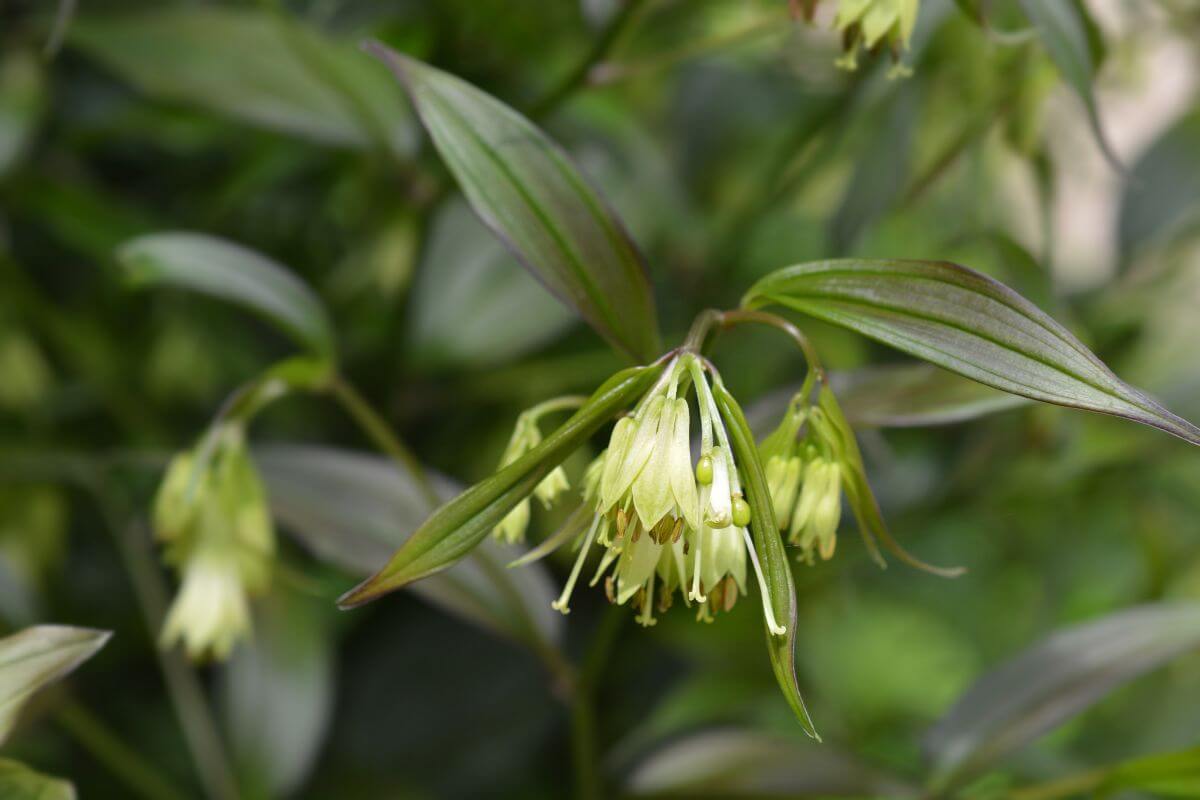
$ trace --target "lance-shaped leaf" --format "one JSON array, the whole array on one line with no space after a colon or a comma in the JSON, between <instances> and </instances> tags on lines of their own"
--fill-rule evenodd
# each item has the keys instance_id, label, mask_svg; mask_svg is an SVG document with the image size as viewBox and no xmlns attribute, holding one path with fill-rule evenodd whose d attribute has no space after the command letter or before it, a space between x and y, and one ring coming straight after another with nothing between
<instances>
[{"instance_id":1,"label":"lance-shaped leaf","mask_svg":"<svg viewBox=\"0 0 1200 800\"><path fill-rule=\"evenodd\" d=\"M1027 402L1024 398L1000 391L927 364L914 363L877 365L841 372L829 373L830 383L849 422L860 427L917 427L955 424L1023 405Z\"/></svg>"},{"instance_id":2,"label":"lance-shaped leaf","mask_svg":"<svg viewBox=\"0 0 1200 800\"><path fill-rule=\"evenodd\" d=\"M785 548L776 521L772 502L755 440L742 411L732 396L719 382L713 386L713 396L729 435L734 457L739 466L746 501L751 511L750 532L768 590L768 598L777 621L786 628L783 635L773 635L768 627L766 633L768 652L773 671L784 695L804 730L815 739L820 740L800 692L796 673L794 654L797 620L797 609L794 582Z\"/></svg>"},{"instance_id":3,"label":"lance-shaped leaf","mask_svg":"<svg viewBox=\"0 0 1200 800\"><path fill-rule=\"evenodd\" d=\"M35 692L46 685L59 680L97 652L108 640L110 632L64 626L45 625L28 628L0 640L0 744L5 739L15 723L18 712L26 700Z\"/></svg>"},{"instance_id":4,"label":"lance-shaped leaf","mask_svg":"<svg viewBox=\"0 0 1200 800\"><path fill-rule=\"evenodd\" d=\"M411 476L386 458L319 446L276 445L256 448L254 453L267 487L272 513L284 529L319 558L363 577L371 574L419 527L430 511L428 501ZM543 650L554 646L560 637L563 618L549 607L556 593L546 572L541 568L509 570L502 566L519 554L519 549L486 539L472 553L447 569L409 587L427 601L487 629ZM432 482L439 496L448 499L461 492L461 485L435 475Z\"/></svg>"},{"instance_id":5,"label":"lance-shaped leaf","mask_svg":"<svg viewBox=\"0 0 1200 800\"><path fill-rule=\"evenodd\" d=\"M933 767L934 783L943 788L958 784L1011 751L1026 744L1101 700L1113 689L1186 652L1200 647L1200 603L1145 605L1058 632L981 678L930 731L924 744Z\"/></svg>"},{"instance_id":6,"label":"lance-shaped leaf","mask_svg":"<svg viewBox=\"0 0 1200 800\"><path fill-rule=\"evenodd\" d=\"M118 248L117 259L131 284L137 287L166 286L191 290L236 303L262 315L312 352L326 358L332 358L334 350L333 328L323 305L311 289L280 264L252 250L217 237L190 232L162 232L136 237Z\"/></svg>"},{"instance_id":7,"label":"lance-shaped leaf","mask_svg":"<svg viewBox=\"0 0 1200 800\"><path fill-rule=\"evenodd\" d=\"M476 213L549 290L574 309L614 346L645 362L659 354L656 313L643 258L622 224L558 146L519 113L462 80L397 53L376 41L366 47L392 70L408 92L424 127Z\"/></svg>"},{"instance_id":8,"label":"lance-shaped leaf","mask_svg":"<svg viewBox=\"0 0 1200 800\"><path fill-rule=\"evenodd\" d=\"M1034 305L995 280L967 268L947 262L847 259L806 263L781 269L760 280L742 300L747 308L779 304L844 327L992 387L1036 400L1114 415L1156 427L1195 444L1200 444L1200 429L1170 412L1144 393L1122 381L1076 337Z\"/></svg>"},{"instance_id":9,"label":"lance-shaped leaf","mask_svg":"<svg viewBox=\"0 0 1200 800\"><path fill-rule=\"evenodd\" d=\"M518 502L529 496L540 481L603 424L645 392L662 370L662 364L624 369L606 381L576 413L532 450L495 474L470 488L435 512L393 555L388 563L374 575L341 597L338 603L344 608L360 605L426 576L446 569L473 550Z\"/></svg>"},{"instance_id":10,"label":"lance-shaped leaf","mask_svg":"<svg viewBox=\"0 0 1200 800\"><path fill-rule=\"evenodd\" d=\"M68 781L42 774L19 762L8 759L0 759L0 797L4 800L76 800L77 794L73 785Z\"/></svg>"}]
</instances>

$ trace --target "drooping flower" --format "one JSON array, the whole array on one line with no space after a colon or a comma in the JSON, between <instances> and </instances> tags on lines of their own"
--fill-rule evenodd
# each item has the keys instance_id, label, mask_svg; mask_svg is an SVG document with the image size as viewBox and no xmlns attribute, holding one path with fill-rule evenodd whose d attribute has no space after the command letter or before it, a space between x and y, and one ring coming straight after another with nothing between
<instances>
[{"instance_id":1,"label":"drooping flower","mask_svg":"<svg viewBox=\"0 0 1200 800\"><path fill-rule=\"evenodd\" d=\"M594 586L603 581L609 601L636 607L639 624L655 625L654 612L669 609L677 591L688 606L696 602L698 619L711 621L713 613L731 609L739 595L746 592L747 560L754 566L769 630L779 635L784 629L776 621L749 531L750 510L742 496L738 467L733 457L728 436L714 402L704 365L696 355L684 352L670 360L658 383L640 400L630 415L617 420L607 447L589 467L584 479L584 498L594 509L593 521L581 538L578 554L564 590L553 606L564 614L593 544L602 548L601 560L589 583ZM692 458L692 413L686 396L694 390L700 423L700 456Z\"/></svg>"},{"instance_id":2,"label":"drooping flower","mask_svg":"<svg viewBox=\"0 0 1200 800\"><path fill-rule=\"evenodd\" d=\"M263 486L247 452L241 424L222 423L193 451L180 454L170 464L156 498L154 513L156 537L165 544L165 559L180 573L182 585L168 612L161 636L164 647L182 641L190 657L225 659L237 642L251 627L247 596L266 588L276 544Z\"/></svg>"},{"instance_id":3,"label":"drooping flower","mask_svg":"<svg viewBox=\"0 0 1200 800\"><path fill-rule=\"evenodd\" d=\"M542 439L538 424L539 409L535 408L522 413L517 419L513 433L499 463L500 468L507 466L539 445ZM494 537L510 544L515 544L524 541L531 515L530 498L525 498L512 509L493 530ZM570 488L564 468L559 464L543 478L534 489L534 495L548 508L560 494Z\"/></svg>"},{"instance_id":4,"label":"drooping flower","mask_svg":"<svg viewBox=\"0 0 1200 800\"><path fill-rule=\"evenodd\" d=\"M885 41L894 59L897 63L901 53L908 49L919 10L919 0L840 0L834 22L835 27L843 36L843 55L836 63L844 69L853 70L857 68L857 52L860 46L871 51ZM898 63L889 75L894 76L908 74L908 69Z\"/></svg>"}]
</instances>

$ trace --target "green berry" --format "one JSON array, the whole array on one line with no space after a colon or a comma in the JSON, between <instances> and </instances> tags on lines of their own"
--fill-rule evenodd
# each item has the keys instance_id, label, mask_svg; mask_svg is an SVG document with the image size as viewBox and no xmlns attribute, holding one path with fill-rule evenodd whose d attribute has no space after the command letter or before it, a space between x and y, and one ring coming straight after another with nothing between
<instances>
[{"instance_id":1,"label":"green berry","mask_svg":"<svg viewBox=\"0 0 1200 800\"><path fill-rule=\"evenodd\" d=\"M702 485L706 486L711 484L713 480L713 462L711 456L705 455L700 458L696 465L695 473L697 481Z\"/></svg>"},{"instance_id":2,"label":"green berry","mask_svg":"<svg viewBox=\"0 0 1200 800\"><path fill-rule=\"evenodd\" d=\"M750 523L751 519L751 511L749 506L739 494L732 499L732 521L735 526L740 527L744 527Z\"/></svg>"}]
</instances>

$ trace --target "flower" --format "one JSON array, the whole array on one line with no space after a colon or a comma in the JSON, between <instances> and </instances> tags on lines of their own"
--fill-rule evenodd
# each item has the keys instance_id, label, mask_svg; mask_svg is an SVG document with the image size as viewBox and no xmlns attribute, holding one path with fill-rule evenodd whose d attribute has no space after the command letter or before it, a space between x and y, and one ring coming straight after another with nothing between
<instances>
[{"instance_id":1,"label":"flower","mask_svg":"<svg viewBox=\"0 0 1200 800\"><path fill-rule=\"evenodd\" d=\"M920 0L840 0L835 13L833 25L842 37L843 54L836 62L839 67L849 70L857 69L857 54L860 47L873 51L882 42L886 42L896 63L888 77L910 75L911 69L898 63L901 53L908 49L919 11ZM817 0L799 0L792 5L793 16L811 20Z\"/></svg>"},{"instance_id":2,"label":"flower","mask_svg":"<svg viewBox=\"0 0 1200 800\"><path fill-rule=\"evenodd\" d=\"M518 418L512 435L499 463L501 468L509 465L539 445L542 439L537 423L542 407L536 407L521 414ZM531 515L531 501L527 498L516 505L494 528L493 537L511 544L515 544L524 541ZM562 465L557 465L534 488L534 495L547 507L551 506L559 494L569 489L569 483Z\"/></svg>"},{"instance_id":3,"label":"flower","mask_svg":"<svg viewBox=\"0 0 1200 800\"><path fill-rule=\"evenodd\" d=\"M276 544L262 483L248 455L242 425L223 422L195 450L177 455L169 466L155 501L154 518L156 536L165 545L165 558L180 573L183 585L169 609L161 637L164 647L182 641L190 657L226 659L235 643L251 628L247 596L266 587Z\"/></svg>"},{"instance_id":4,"label":"flower","mask_svg":"<svg viewBox=\"0 0 1200 800\"><path fill-rule=\"evenodd\" d=\"M749 531L750 510L742 495L739 473L700 358L688 351L672 358L658 382L613 429L607 448L592 462L584 476L584 501L594 508L591 524L579 539L579 551L565 587L552 607L569 614L569 602L593 544L604 551L588 585L595 586L603 580L607 599L617 604L631 604L637 611L637 622L647 626L655 624L655 611L667 611L678 591L687 605L697 604L697 619L711 621L714 613L730 610L747 587L747 561L753 564L768 626L775 635L785 631L776 621ZM686 397L694 389L700 424L700 457L693 458L691 408Z\"/></svg>"}]
</instances>

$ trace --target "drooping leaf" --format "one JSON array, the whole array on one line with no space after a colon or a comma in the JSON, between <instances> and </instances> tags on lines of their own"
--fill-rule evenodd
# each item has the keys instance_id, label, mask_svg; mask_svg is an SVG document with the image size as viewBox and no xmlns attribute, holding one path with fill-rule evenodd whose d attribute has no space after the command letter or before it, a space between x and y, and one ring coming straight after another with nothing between
<instances>
[{"instance_id":1,"label":"drooping leaf","mask_svg":"<svg viewBox=\"0 0 1200 800\"><path fill-rule=\"evenodd\" d=\"M77 794L73 785L68 781L42 774L19 762L9 759L0 759L0 800L76 800Z\"/></svg>"},{"instance_id":2,"label":"drooping leaf","mask_svg":"<svg viewBox=\"0 0 1200 800\"><path fill-rule=\"evenodd\" d=\"M430 510L427 501L408 473L400 471L392 461L379 457L319 446L277 445L257 448L254 454L267 487L273 517L318 558L359 575L370 575L425 520ZM513 639L540 646L559 642L563 618L549 607L555 593L548 574L542 567L514 570L501 566L519 554L519 549L486 539L470 554L446 570L412 584L411 589L425 599L454 614ZM452 498L462 488L447 479L434 476L434 488L441 497Z\"/></svg>"},{"instance_id":3,"label":"drooping leaf","mask_svg":"<svg viewBox=\"0 0 1200 800\"><path fill-rule=\"evenodd\" d=\"M415 146L415 130L410 115L382 77L351 43L335 40L278 14L250 9L203 6L174 6L118 15L83 16L73 22L67 40L146 93L160 99L194 105L263 127L334 145L356 147L381 144L396 154L408 154Z\"/></svg>"},{"instance_id":4,"label":"drooping leaf","mask_svg":"<svg viewBox=\"0 0 1200 800\"><path fill-rule=\"evenodd\" d=\"M775 635L767 628L766 633L768 653L774 673L784 695L804 730L815 739L820 740L800 692L796 674L794 653L797 621L795 586L786 551L776 522L773 505L755 440L742 411L734 399L722 385L718 383L713 387L713 396L728 432L735 460L739 465L747 503L751 511L750 531L766 582L770 603L778 623L786 628L782 635Z\"/></svg>"},{"instance_id":5,"label":"drooping leaf","mask_svg":"<svg viewBox=\"0 0 1200 800\"><path fill-rule=\"evenodd\" d=\"M1161 406L1146 394L1120 380L1083 343L1037 307L992 278L948 262L846 259L807 263L785 268L763 278L747 293L742 305L755 308L776 303L850 329L883 343L995 388L1036 400L1114 415L1152 426L1199 445L1200 429Z\"/></svg>"},{"instance_id":6,"label":"drooping leaf","mask_svg":"<svg viewBox=\"0 0 1200 800\"><path fill-rule=\"evenodd\" d=\"M1102 125L1092 86L1098 64L1096 60L1098 50L1081 6L1070 0L1020 0L1021 7L1038 33L1048 54L1066 81L1084 104L1090 126L1100 148L1110 163L1120 171L1121 165L1108 140Z\"/></svg>"},{"instance_id":7,"label":"drooping leaf","mask_svg":"<svg viewBox=\"0 0 1200 800\"><path fill-rule=\"evenodd\" d=\"M774 734L739 728L721 728L704 731L680 738L651 752L630 774L626 789L639 795L679 797L741 797L785 796L794 798L844 796L865 797L908 797L916 791L902 779L886 774L828 746L817 747Z\"/></svg>"},{"instance_id":8,"label":"drooping leaf","mask_svg":"<svg viewBox=\"0 0 1200 800\"><path fill-rule=\"evenodd\" d=\"M164 232L140 236L122 244L117 253L118 261L133 286L166 286L196 291L239 304L264 316L313 353L331 360L334 352L334 331L325 309L313 291L284 267L255 251L217 237L190 232Z\"/></svg>"},{"instance_id":9,"label":"drooping leaf","mask_svg":"<svg viewBox=\"0 0 1200 800\"><path fill-rule=\"evenodd\" d=\"M64 626L43 625L28 628L0 640L0 744L7 737L15 724L17 715L25 701L39 689L64 677L97 652L108 640L111 632Z\"/></svg>"},{"instance_id":10,"label":"drooping leaf","mask_svg":"<svg viewBox=\"0 0 1200 800\"><path fill-rule=\"evenodd\" d=\"M294 794L314 767L333 715L335 689L334 652L336 641L330 628L329 614L336 613L323 601L294 594L276 594L257 604L254 639L238 649L221 671L221 688L233 751L251 786L261 786L269 797Z\"/></svg>"},{"instance_id":11,"label":"drooping leaf","mask_svg":"<svg viewBox=\"0 0 1200 800\"><path fill-rule=\"evenodd\" d=\"M516 261L462 202L451 202L438 213L426 243L410 309L412 355L423 363L470 366L493 365L527 353L545 343L576 321L574 316L551 296Z\"/></svg>"},{"instance_id":12,"label":"drooping leaf","mask_svg":"<svg viewBox=\"0 0 1200 800\"><path fill-rule=\"evenodd\" d=\"M1193 111L1174 124L1141 155L1130 172L1122 195L1119 222L1119 249L1126 261L1141 248L1175 232L1178 227L1200 216L1200 111Z\"/></svg>"},{"instance_id":13,"label":"drooping leaf","mask_svg":"<svg viewBox=\"0 0 1200 800\"><path fill-rule=\"evenodd\" d=\"M372 42L367 47L389 67L406 89L430 137L477 214L548 289L579 314L613 345L643 362L658 356L658 335L655 308L642 256L619 220L556 144L516 111L461 80Z\"/></svg>"},{"instance_id":14,"label":"drooping leaf","mask_svg":"<svg viewBox=\"0 0 1200 800\"><path fill-rule=\"evenodd\" d=\"M1200 603L1147 605L1113 614L1096 621L1059 631L981 678L930 731L924 744L933 769L936 786L951 787L1090 707L1118 687L1188 651L1200 647Z\"/></svg>"},{"instance_id":15,"label":"drooping leaf","mask_svg":"<svg viewBox=\"0 0 1200 800\"><path fill-rule=\"evenodd\" d=\"M644 393L662 370L662 364L624 369L606 381L579 410L539 445L511 464L466 491L434 512L404 543L378 572L342 597L339 602L345 608L363 604L424 577L438 572L457 562L476 547L517 503L530 495L537 484L602 425Z\"/></svg>"},{"instance_id":16,"label":"drooping leaf","mask_svg":"<svg viewBox=\"0 0 1200 800\"><path fill-rule=\"evenodd\" d=\"M888 364L830 373L830 381L848 421L858 427L917 427L955 424L1023 405L1027 399L997 390L928 364Z\"/></svg>"}]
</instances>

